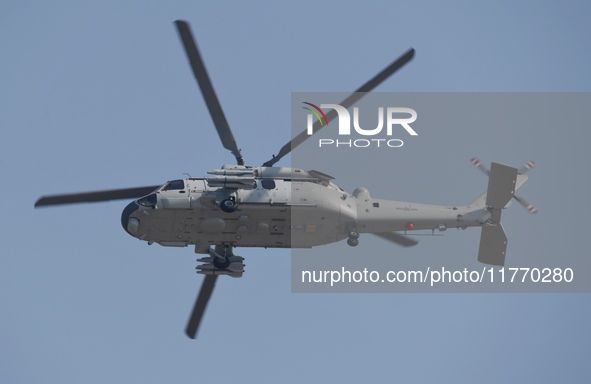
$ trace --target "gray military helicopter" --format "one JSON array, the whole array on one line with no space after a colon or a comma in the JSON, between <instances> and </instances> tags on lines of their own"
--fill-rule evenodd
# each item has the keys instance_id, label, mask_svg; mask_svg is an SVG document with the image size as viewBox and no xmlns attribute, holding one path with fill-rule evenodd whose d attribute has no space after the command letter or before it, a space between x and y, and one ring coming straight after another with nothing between
<instances>
[{"instance_id":1,"label":"gray military helicopter","mask_svg":"<svg viewBox=\"0 0 591 384\"><path fill-rule=\"evenodd\" d=\"M178 19L175 24L197 81L223 146L233 154L237 163L209 171L210 177L173 180L161 185L60 195L43 196L35 203L35 207L86 202L97 202L121 199L136 199L123 210L121 221L124 230L134 237L152 244L177 247L195 246L195 252L204 256L198 260L197 272L205 277L186 328L186 335L194 339L219 274L240 278L244 272L244 258L234 254L235 247L306 248L344 240L351 246L358 246L360 234L371 233L402 246L413 246L418 242L402 233L423 230L442 231L448 228L482 227L478 261L495 265L504 265L507 238L500 222L502 211L513 198L534 214L536 209L514 193L528 178L523 174L534 166L532 161L520 169L493 162L489 170L476 158L472 162L490 177L487 192L466 206L439 206L375 199L366 188L357 188L351 195L332 182L333 178L319 171L273 166L308 137L306 130L284 145L278 154L261 166L246 166L231 131L210 80L188 24ZM412 48L339 104L348 108L412 59L415 52ZM331 121L337 114L333 109L327 116ZM319 124L314 124L314 132L323 127Z\"/></svg>"}]
</instances>

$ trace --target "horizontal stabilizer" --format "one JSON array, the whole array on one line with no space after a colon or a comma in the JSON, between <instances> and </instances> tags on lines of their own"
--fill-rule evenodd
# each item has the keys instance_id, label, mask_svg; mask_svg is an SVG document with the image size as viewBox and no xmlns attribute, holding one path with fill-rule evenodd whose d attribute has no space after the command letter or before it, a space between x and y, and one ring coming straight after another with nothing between
<instances>
[{"instance_id":1,"label":"horizontal stabilizer","mask_svg":"<svg viewBox=\"0 0 591 384\"><path fill-rule=\"evenodd\" d=\"M486 205L497 209L503 209L513 197L515 189L517 176L517 169L509 166L498 163L492 163L490 173L486 199Z\"/></svg>"},{"instance_id":2,"label":"horizontal stabilizer","mask_svg":"<svg viewBox=\"0 0 591 384\"><path fill-rule=\"evenodd\" d=\"M488 264L494 265L503 266L505 261L505 256L507 245L507 238L501 223L494 226L483 226L482 228L480 244L478 256L478 261Z\"/></svg>"}]
</instances>

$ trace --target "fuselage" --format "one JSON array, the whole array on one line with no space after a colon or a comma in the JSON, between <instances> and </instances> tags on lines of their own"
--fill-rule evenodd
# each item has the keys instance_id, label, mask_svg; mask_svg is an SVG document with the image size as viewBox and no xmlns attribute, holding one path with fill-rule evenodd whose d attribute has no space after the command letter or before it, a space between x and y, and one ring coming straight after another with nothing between
<instances>
[{"instance_id":1,"label":"fuselage","mask_svg":"<svg viewBox=\"0 0 591 384\"><path fill-rule=\"evenodd\" d=\"M244 168L251 170L249 176L231 174L238 166L233 166L227 171L216 171L218 176L211 178L192 178L171 181L148 195L129 204L122 214L122 225L129 234L141 240L166 246L182 246L195 245L195 252L206 253L211 246L222 244L240 247L303 248L335 242L347 238L352 230L361 233L381 233L430 229L465 228L471 226L479 226L486 221L488 213L483 207L448 207L374 199L365 188L358 188L351 195L334 184L331 177L320 172L289 168L270 167ZM219 205L229 198L238 204L233 212L225 212Z\"/></svg>"}]
</instances>

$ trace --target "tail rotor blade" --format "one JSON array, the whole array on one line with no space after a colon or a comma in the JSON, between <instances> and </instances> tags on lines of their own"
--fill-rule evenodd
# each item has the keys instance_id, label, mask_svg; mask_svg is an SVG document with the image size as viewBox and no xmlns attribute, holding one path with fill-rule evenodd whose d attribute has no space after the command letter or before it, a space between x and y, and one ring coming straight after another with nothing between
<instances>
[{"instance_id":1,"label":"tail rotor blade","mask_svg":"<svg viewBox=\"0 0 591 384\"><path fill-rule=\"evenodd\" d=\"M203 61L197 47L189 26L187 22L178 19L175 24L189 60L191 68L196 79L213 121L224 148L229 149L235 157L238 165L244 165L244 161L242 157L226 118L213 87Z\"/></svg>"},{"instance_id":2,"label":"tail rotor blade","mask_svg":"<svg viewBox=\"0 0 591 384\"><path fill-rule=\"evenodd\" d=\"M481 171L488 176L489 174L490 176L490 170L477 158L475 157L470 160L472 164L478 168Z\"/></svg>"},{"instance_id":3,"label":"tail rotor blade","mask_svg":"<svg viewBox=\"0 0 591 384\"><path fill-rule=\"evenodd\" d=\"M521 197L517 195L513 195L514 199L518 201L529 213L534 214L538 212L537 208L529 203L524 199Z\"/></svg>"},{"instance_id":4,"label":"tail rotor blade","mask_svg":"<svg viewBox=\"0 0 591 384\"><path fill-rule=\"evenodd\" d=\"M413 59L415 51L412 47L408 51L371 79L360 87L348 97L339 104L343 107L348 108L362 98L366 93L371 91L389 77ZM303 131L281 148L278 154L262 165L264 166L272 166L307 139L309 136L306 131ZM327 120L331 120L337 117L337 112L333 110L327 114ZM318 121L313 126L313 132L315 133L323 127Z\"/></svg>"},{"instance_id":5,"label":"tail rotor blade","mask_svg":"<svg viewBox=\"0 0 591 384\"><path fill-rule=\"evenodd\" d=\"M530 161L526 163L518 170L519 175L520 174L524 174L536 166L534 161Z\"/></svg>"},{"instance_id":6,"label":"tail rotor blade","mask_svg":"<svg viewBox=\"0 0 591 384\"><path fill-rule=\"evenodd\" d=\"M218 275L206 275L195 303L186 328L185 332L190 339L195 339L200 323L205 311L208 302L212 294L215 284Z\"/></svg>"}]
</instances>

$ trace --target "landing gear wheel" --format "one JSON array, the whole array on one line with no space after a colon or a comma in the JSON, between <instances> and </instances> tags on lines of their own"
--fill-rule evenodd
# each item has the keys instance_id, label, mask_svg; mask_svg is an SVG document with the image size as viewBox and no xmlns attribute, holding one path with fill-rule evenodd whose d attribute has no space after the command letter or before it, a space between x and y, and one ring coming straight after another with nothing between
<instances>
[{"instance_id":1,"label":"landing gear wheel","mask_svg":"<svg viewBox=\"0 0 591 384\"><path fill-rule=\"evenodd\" d=\"M226 257L224 262L221 262L216 256L213 261L213 264L216 268L220 269L224 269L228 268L230 264L230 260L229 257Z\"/></svg>"},{"instance_id":2,"label":"landing gear wheel","mask_svg":"<svg viewBox=\"0 0 591 384\"><path fill-rule=\"evenodd\" d=\"M359 244L359 240L355 238L350 238L347 240L347 244L350 246L354 247L358 245Z\"/></svg>"},{"instance_id":3,"label":"landing gear wheel","mask_svg":"<svg viewBox=\"0 0 591 384\"><path fill-rule=\"evenodd\" d=\"M359 237L359 233L355 231L350 231L349 234L349 238L352 239L358 239Z\"/></svg>"},{"instance_id":4,"label":"landing gear wheel","mask_svg":"<svg viewBox=\"0 0 591 384\"><path fill-rule=\"evenodd\" d=\"M235 200L233 199L225 199L220 203L220 207L222 210L223 211L227 213L231 213L235 211L237 207L237 204Z\"/></svg>"}]
</instances>

